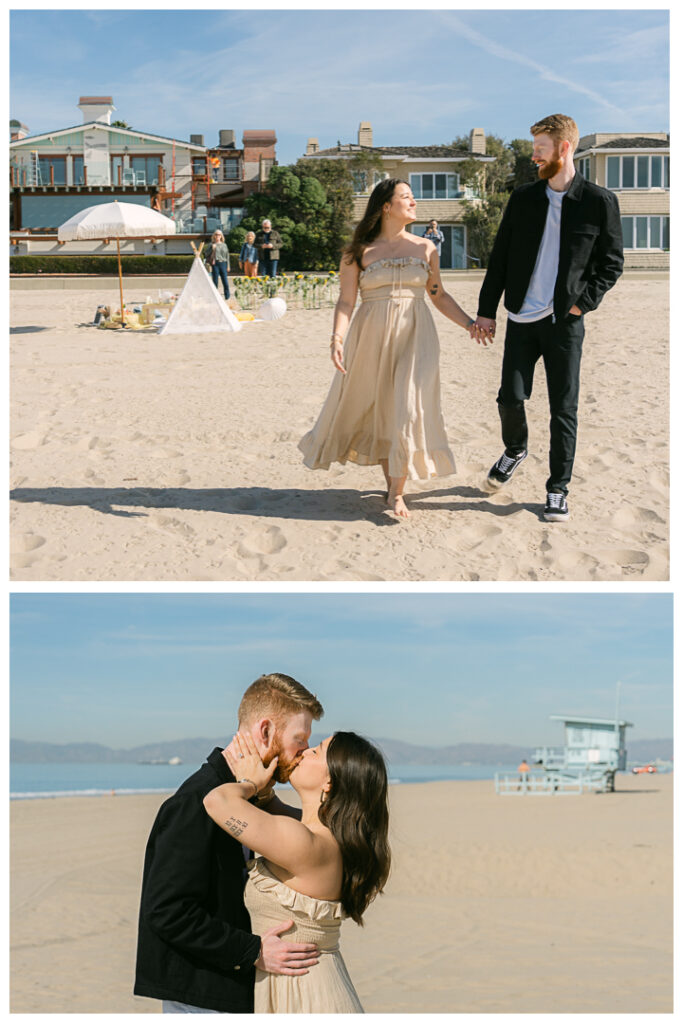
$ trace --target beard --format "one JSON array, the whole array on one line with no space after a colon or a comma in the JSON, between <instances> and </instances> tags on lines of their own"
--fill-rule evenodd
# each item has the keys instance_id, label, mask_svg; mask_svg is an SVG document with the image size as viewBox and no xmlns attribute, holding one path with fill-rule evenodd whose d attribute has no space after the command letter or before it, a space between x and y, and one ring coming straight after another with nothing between
<instances>
[{"instance_id":1,"label":"beard","mask_svg":"<svg viewBox=\"0 0 683 1024\"><path fill-rule=\"evenodd\" d=\"M564 159L559 156L559 149L556 149L552 160L548 161L537 167L539 178L547 180L555 176L564 166Z\"/></svg>"},{"instance_id":2,"label":"beard","mask_svg":"<svg viewBox=\"0 0 683 1024\"><path fill-rule=\"evenodd\" d=\"M268 759L263 761L266 768L277 755L278 759L278 765L273 775L272 780L283 784L289 781L290 776L301 760L300 755L293 759L287 758L284 753L282 747L281 737L276 733L271 749L268 754Z\"/></svg>"}]
</instances>

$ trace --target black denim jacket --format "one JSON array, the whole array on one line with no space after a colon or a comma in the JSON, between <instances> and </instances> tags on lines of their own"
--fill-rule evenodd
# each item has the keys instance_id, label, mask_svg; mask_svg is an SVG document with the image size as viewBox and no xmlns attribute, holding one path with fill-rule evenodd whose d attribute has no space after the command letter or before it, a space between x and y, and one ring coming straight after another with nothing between
<instances>
[{"instance_id":1,"label":"black denim jacket","mask_svg":"<svg viewBox=\"0 0 683 1024\"><path fill-rule=\"evenodd\" d=\"M554 294L554 314L559 319L565 319L574 304L584 313L596 309L605 293L615 284L623 270L623 244L618 200L613 192L588 181L577 171L562 203L559 262ZM509 312L518 313L522 306L529 286L543 234L549 202L546 193L546 181L540 180L517 188L509 199L496 237L479 298L478 315L494 319L501 295L505 292L504 305Z\"/></svg>"},{"instance_id":2,"label":"black denim jacket","mask_svg":"<svg viewBox=\"0 0 683 1024\"><path fill-rule=\"evenodd\" d=\"M251 933L249 916L243 901L245 866L242 845L213 823L203 807L203 798L213 787L235 780L218 746L207 758L207 762L162 805L150 833L144 862L134 994L163 1000L178 1001L217 1011L237 1013L253 1013L254 963L260 953L260 938Z\"/></svg>"}]
</instances>

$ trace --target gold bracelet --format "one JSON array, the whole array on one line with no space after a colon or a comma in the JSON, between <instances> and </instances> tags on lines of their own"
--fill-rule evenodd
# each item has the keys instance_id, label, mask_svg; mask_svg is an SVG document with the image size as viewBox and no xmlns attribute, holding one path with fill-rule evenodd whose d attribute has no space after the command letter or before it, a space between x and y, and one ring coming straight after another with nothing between
<instances>
[{"instance_id":1,"label":"gold bracelet","mask_svg":"<svg viewBox=\"0 0 683 1024\"><path fill-rule=\"evenodd\" d=\"M255 793L254 791L254 796L258 795L259 790L256 784L253 780L247 778L243 778L236 781L240 784L246 782L250 784L254 787Z\"/></svg>"},{"instance_id":2,"label":"gold bracelet","mask_svg":"<svg viewBox=\"0 0 683 1024\"><path fill-rule=\"evenodd\" d=\"M343 343L343 337L339 334L335 332L335 333L332 334L331 338L330 345L334 344L337 339L340 343Z\"/></svg>"}]
</instances>

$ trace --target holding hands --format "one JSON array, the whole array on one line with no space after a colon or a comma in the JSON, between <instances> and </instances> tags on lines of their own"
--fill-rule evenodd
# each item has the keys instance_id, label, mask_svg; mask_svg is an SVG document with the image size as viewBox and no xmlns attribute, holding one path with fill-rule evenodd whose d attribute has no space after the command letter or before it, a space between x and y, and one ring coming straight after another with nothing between
<instances>
[{"instance_id":1,"label":"holding hands","mask_svg":"<svg viewBox=\"0 0 683 1024\"><path fill-rule=\"evenodd\" d=\"M255 795L269 788L278 762L277 756L265 767L251 736L245 733L238 733L233 738L230 744L222 753L237 781L244 780L253 783Z\"/></svg>"},{"instance_id":2,"label":"holding hands","mask_svg":"<svg viewBox=\"0 0 683 1024\"><path fill-rule=\"evenodd\" d=\"M494 339L496 327L496 323L495 319L477 316L470 330L471 336L480 343L487 344L487 341L492 344Z\"/></svg>"}]
</instances>

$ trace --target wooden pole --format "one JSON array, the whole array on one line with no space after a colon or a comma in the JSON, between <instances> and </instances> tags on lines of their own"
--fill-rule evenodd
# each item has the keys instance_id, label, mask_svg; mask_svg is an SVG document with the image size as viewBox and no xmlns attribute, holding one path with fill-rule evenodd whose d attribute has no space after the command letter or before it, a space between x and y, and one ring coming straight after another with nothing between
<instances>
[{"instance_id":1,"label":"wooden pole","mask_svg":"<svg viewBox=\"0 0 683 1024\"><path fill-rule=\"evenodd\" d=\"M118 270L120 287L121 319L122 327L125 328L123 295L122 284L122 273L120 249L120 241L118 236L116 240L117 242Z\"/></svg>"}]
</instances>

